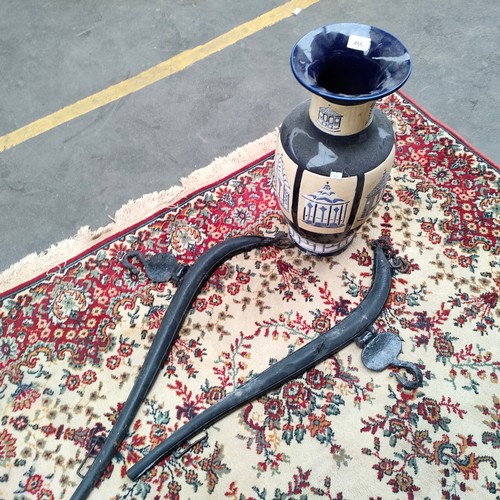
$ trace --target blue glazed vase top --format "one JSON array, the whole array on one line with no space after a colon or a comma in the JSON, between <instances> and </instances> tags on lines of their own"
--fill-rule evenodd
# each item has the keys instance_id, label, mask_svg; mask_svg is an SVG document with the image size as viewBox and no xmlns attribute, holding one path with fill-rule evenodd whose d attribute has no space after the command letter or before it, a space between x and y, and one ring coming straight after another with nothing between
<instances>
[{"instance_id":1,"label":"blue glazed vase top","mask_svg":"<svg viewBox=\"0 0 500 500\"><path fill-rule=\"evenodd\" d=\"M411 72L411 58L406 48L396 37L385 31L369 25L353 23L341 23L321 27L307 34L296 43L291 54L291 64L292 72L300 83L311 92L331 102L345 105L356 104L376 100L394 92L406 82Z\"/></svg>"}]
</instances>

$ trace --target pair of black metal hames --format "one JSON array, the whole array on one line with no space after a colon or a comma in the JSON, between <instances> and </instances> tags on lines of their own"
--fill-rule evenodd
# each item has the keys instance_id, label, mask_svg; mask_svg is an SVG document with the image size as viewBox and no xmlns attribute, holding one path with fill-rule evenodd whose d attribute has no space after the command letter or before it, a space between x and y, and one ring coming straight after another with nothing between
<instances>
[{"instance_id":1,"label":"pair of black metal hames","mask_svg":"<svg viewBox=\"0 0 500 500\"><path fill-rule=\"evenodd\" d=\"M411 380L398 373L392 373L403 387L410 390L422 385L423 377L418 365L397 359L402 349L402 341L398 336L388 332L376 333L372 326L384 307L392 286L392 272L397 271L406 272L407 264L398 257L386 240L380 239L372 242L375 253L372 285L361 303L345 318L329 330L252 378L219 401L191 419L129 469L127 475L135 481L162 459L176 452L185 453L193 443L179 452L179 448L223 417L251 401L283 385L288 381L301 375L325 359L331 356L353 341L363 348L362 359L366 367L372 370L379 371L391 366L404 369L412 375ZM138 252L130 252L123 258L123 264L136 274L139 270L128 261L135 256L142 262L149 277L156 281L172 280L178 284L178 288L164 317L132 390L117 420L73 496L73 500L86 498L102 475L116 453L140 407L161 370L187 314L195 298L206 281L218 266L235 254L270 245L287 246L290 242L282 232L273 237L245 236L229 239L213 247L203 254L190 266L182 266L171 254L160 254L147 259Z\"/></svg>"}]
</instances>

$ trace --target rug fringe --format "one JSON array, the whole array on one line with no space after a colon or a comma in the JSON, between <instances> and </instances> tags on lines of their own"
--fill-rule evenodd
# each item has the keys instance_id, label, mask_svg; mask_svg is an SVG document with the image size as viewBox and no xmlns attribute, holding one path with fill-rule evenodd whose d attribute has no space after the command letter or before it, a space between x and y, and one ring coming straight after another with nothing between
<instances>
[{"instance_id":1,"label":"rug fringe","mask_svg":"<svg viewBox=\"0 0 500 500\"><path fill-rule=\"evenodd\" d=\"M55 268L63 268L67 262L113 235L121 232L160 211L174 204L191 193L227 176L239 169L245 167L250 159L259 157L274 150L277 136L277 129L259 139L237 149L225 157L216 158L211 164L203 168L196 170L187 177L181 179L180 185L162 191L149 193L138 199L129 201L118 210L112 218L113 222L107 225L94 230L87 226L80 228L74 237L56 243L43 252L30 254L0 273L0 293L15 288L33 278L45 275Z\"/></svg>"}]
</instances>

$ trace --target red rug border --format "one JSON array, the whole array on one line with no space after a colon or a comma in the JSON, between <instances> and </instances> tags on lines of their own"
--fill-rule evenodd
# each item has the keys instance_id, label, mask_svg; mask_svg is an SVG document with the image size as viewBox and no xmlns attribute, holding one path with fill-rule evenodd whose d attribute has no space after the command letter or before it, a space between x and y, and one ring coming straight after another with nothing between
<instances>
[{"instance_id":1,"label":"red rug border","mask_svg":"<svg viewBox=\"0 0 500 500\"><path fill-rule=\"evenodd\" d=\"M54 273L67 269L73 265L83 257L97 249L105 246L126 234L145 224L149 221L170 210L173 207L169 206L155 212L135 223L115 233L87 248L73 257L65 261L64 265L59 264L40 274L29 280L15 286L0 293L0 301L5 299L27 288L34 283ZM265 160L274 154L274 149L245 165L218 179L211 183L198 188L176 201L176 206L181 204L194 197L204 190L212 188L217 185L225 182L229 179L238 174L252 168Z\"/></svg>"},{"instance_id":2,"label":"red rug border","mask_svg":"<svg viewBox=\"0 0 500 500\"><path fill-rule=\"evenodd\" d=\"M399 90L398 94L421 112L426 118L435 123L455 138L459 142L461 142L464 146L482 159L498 171L500 171L500 164L498 164L489 157L480 151L461 135L458 133L451 127L436 117L425 108L403 91Z\"/></svg>"}]
</instances>

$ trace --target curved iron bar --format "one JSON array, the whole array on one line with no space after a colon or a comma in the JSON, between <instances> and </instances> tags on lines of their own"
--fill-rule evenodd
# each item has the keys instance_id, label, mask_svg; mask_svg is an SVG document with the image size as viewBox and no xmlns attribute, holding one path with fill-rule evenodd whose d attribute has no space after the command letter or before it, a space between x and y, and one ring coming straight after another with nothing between
<instances>
[{"instance_id":1,"label":"curved iron bar","mask_svg":"<svg viewBox=\"0 0 500 500\"><path fill-rule=\"evenodd\" d=\"M376 319L384 307L392 286L392 266L384 251L383 244L375 240L373 244L375 251L374 277L369 291L358 307L339 323L323 334L274 364L261 373L255 376L219 401L191 419L129 469L126 474L135 481L161 460L172 453L191 438L237 408L279 387L288 381L301 375L325 359L333 355L366 331Z\"/></svg>"},{"instance_id":2,"label":"curved iron bar","mask_svg":"<svg viewBox=\"0 0 500 500\"><path fill-rule=\"evenodd\" d=\"M72 500L86 499L108 466L126 435L129 427L163 366L180 329L193 301L206 281L216 269L225 261L236 254L256 248L282 242L284 234L279 232L275 237L243 236L226 240L211 248L200 256L192 266L186 272L165 314L134 385L115 424L108 435L94 461L72 496Z\"/></svg>"}]
</instances>

